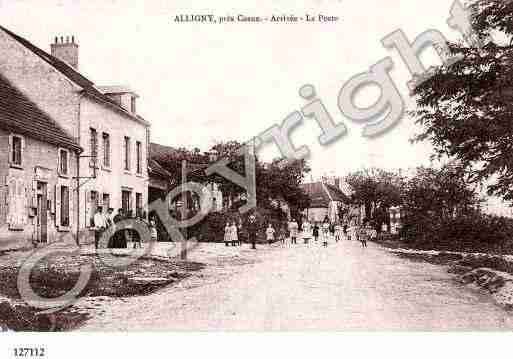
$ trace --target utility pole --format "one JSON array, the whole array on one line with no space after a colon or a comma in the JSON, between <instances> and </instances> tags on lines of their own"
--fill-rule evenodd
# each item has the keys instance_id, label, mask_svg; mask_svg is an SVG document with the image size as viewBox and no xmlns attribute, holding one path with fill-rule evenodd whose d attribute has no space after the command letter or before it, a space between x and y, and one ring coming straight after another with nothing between
<instances>
[{"instance_id":1,"label":"utility pole","mask_svg":"<svg viewBox=\"0 0 513 359\"><path fill-rule=\"evenodd\" d=\"M182 173L181 177L182 191L182 204L181 217L181 221L185 221L187 218L187 194L185 191L185 185L187 181L187 161L182 159ZM182 244L181 256L181 260L187 260L187 229L185 226L182 230L183 237Z\"/></svg>"}]
</instances>

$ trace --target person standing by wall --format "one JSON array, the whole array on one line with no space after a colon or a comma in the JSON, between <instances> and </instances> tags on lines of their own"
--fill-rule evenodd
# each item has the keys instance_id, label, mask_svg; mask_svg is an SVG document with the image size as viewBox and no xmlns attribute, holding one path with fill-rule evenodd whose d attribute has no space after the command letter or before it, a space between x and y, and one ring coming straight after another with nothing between
<instances>
[{"instance_id":1,"label":"person standing by wall","mask_svg":"<svg viewBox=\"0 0 513 359\"><path fill-rule=\"evenodd\" d=\"M102 213L102 207L98 206L95 214L93 218L94 225L95 245L95 249L99 249L99 243L102 235L106 227L105 217Z\"/></svg>"}]
</instances>

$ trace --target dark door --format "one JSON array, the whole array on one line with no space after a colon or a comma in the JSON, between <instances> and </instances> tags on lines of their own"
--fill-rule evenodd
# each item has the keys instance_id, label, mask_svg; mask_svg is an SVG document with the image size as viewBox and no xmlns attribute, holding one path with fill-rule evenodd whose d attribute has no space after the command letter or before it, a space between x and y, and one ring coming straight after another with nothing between
<instances>
[{"instance_id":1,"label":"dark door","mask_svg":"<svg viewBox=\"0 0 513 359\"><path fill-rule=\"evenodd\" d=\"M46 243L48 238L47 237L47 220L48 216L47 209L48 211L47 202L47 184L42 182L38 182L37 187L37 223L39 238L38 237L39 242Z\"/></svg>"}]
</instances>

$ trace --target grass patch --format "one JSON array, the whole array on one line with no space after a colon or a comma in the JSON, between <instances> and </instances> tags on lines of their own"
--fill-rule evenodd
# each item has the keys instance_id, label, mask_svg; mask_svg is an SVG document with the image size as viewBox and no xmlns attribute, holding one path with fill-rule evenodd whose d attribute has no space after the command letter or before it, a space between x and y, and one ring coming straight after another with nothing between
<instances>
[{"instance_id":1,"label":"grass patch","mask_svg":"<svg viewBox=\"0 0 513 359\"><path fill-rule=\"evenodd\" d=\"M141 258L127 267L117 268L108 266L95 255L60 254L41 261L33 268L30 278L30 283L35 293L45 298L53 298L60 297L74 287L79 277L81 267L86 264L92 264L93 271L87 285L79 297L93 297L104 296L117 298L148 295L177 282L204 268L205 264L193 262L175 262L170 260L160 259ZM88 319L87 313L79 313L72 310L65 310L51 316L37 315L40 310L21 304L21 298L17 288L17 282L19 267L0 267L0 297L9 298L20 305L0 301L0 323L13 330L32 331L59 330L72 330Z\"/></svg>"}]
</instances>

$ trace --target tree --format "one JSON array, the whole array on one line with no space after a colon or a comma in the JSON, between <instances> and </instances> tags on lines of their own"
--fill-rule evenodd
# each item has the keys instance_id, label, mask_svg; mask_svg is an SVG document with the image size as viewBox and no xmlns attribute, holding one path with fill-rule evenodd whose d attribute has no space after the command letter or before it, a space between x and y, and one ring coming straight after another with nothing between
<instances>
[{"instance_id":1,"label":"tree","mask_svg":"<svg viewBox=\"0 0 513 359\"><path fill-rule=\"evenodd\" d=\"M401 204L401 193L404 181L401 175L397 173L377 168L368 168L350 174L344 179L352 188L353 192L351 196L352 202L357 205L364 205L365 209L365 214L368 219L373 219L379 228L383 222L389 224L389 220L388 211L390 207Z\"/></svg>"},{"instance_id":2,"label":"tree","mask_svg":"<svg viewBox=\"0 0 513 359\"><path fill-rule=\"evenodd\" d=\"M404 188L401 221L403 226L401 231L403 237L412 243L417 243L420 247L431 249L441 248L457 250L462 250L466 242L471 241L474 246L488 235L487 232L475 237L475 233L486 229L478 227L485 223L481 221L483 217L479 209L480 199L477 193L468 186L465 173L456 164L448 164L439 169L419 167L415 175L408 180Z\"/></svg>"},{"instance_id":3,"label":"tree","mask_svg":"<svg viewBox=\"0 0 513 359\"><path fill-rule=\"evenodd\" d=\"M500 0L474 0L469 3L472 10L471 24L479 39L485 46L475 47L460 42L448 44L452 54L462 56L460 60L448 66L444 65L437 68L433 76L417 86L413 92L417 97L417 109L411 112L423 129L421 133L413 139L416 141L430 141L435 149L435 157L457 160L467 171L467 180L474 182L493 181L488 187L488 193L501 196L507 200L513 199L513 120L513 48L510 44L502 44L490 37L511 39L513 34L513 2Z\"/></svg>"},{"instance_id":4,"label":"tree","mask_svg":"<svg viewBox=\"0 0 513 359\"><path fill-rule=\"evenodd\" d=\"M460 216L468 214L477 210L480 199L476 192L468 186L461 168L453 164L447 164L440 169L421 167L417 168L417 171L414 177L407 181L404 187L403 196L403 210L407 216L420 217L431 217L440 219Z\"/></svg>"},{"instance_id":5,"label":"tree","mask_svg":"<svg viewBox=\"0 0 513 359\"><path fill-rule=\"evenodd\" d=\"M309 195L300 187L305 175L311 170L304 159L283 162L279 160L257 167L257 200L260 206L268 208L272 206L271 203L275 201L279 203L285 202L289 207L293 216L297 217L300 212L309 206L310 202Z\"/></svg>"}]
</instances>

